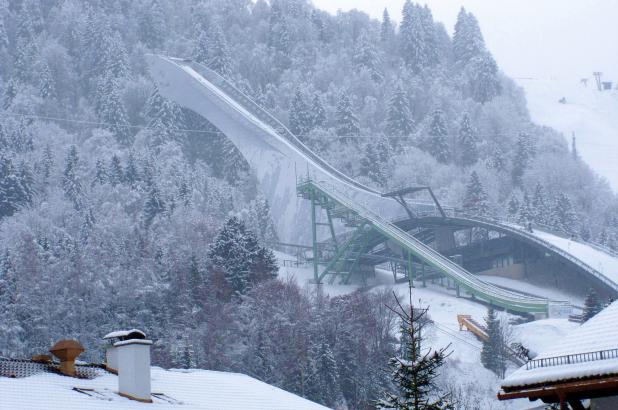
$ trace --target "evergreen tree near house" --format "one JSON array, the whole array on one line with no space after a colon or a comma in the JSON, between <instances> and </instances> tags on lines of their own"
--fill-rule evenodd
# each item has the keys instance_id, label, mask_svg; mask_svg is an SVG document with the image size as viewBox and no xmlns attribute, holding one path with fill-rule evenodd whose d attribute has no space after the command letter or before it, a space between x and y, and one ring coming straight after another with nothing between
<instances>
[{"instance_id":1,"label":"evergreen tree near house","mask_svg":"<svg viewBox=\"0 0 618 410\"><path fill-rule=\"evenodd\" d=\"M474 171L470 174L470 178L466 186L465 199L464 197L463 206L464 210L468 213L475 216L487 216L489 213L489 206L487 194L476 171Z\"/></svg>"},{"instance_id":2,"label":"evergreen tree near house","mask_svg":"<svg viewBox=\"0 0 618 410\"><path fill-rule=\"evenodd\" d=\"M447 163L450 159L450 151L448 141L448 131L443 111L437 108L432 114L431 121L428 132L429 137L426 143L426 149L436 160L442 163Z\"/></svg>"},{"instance_id":3,"label":"evergreen tree near house","mask_svg":"<svg viewBox=\"0 0 618 410\"><path fill-rule=\"evenodd\" d=\"M481 352L481 361L484 367L492 371L497 375L503 379L506 371L507 359L506 343L504 330L500 321L496 316L493 308L489 308L487 316L485 319L485 324L488 336L488 340L484 341Z\"/></svg>"},{"instance_id":4,"label":"evergreen tree near house","mask_svg":"<svg viewBox=\"0 0 618 410\"><path fill-rule=\"evenodd\" d=\"M400 318L403 324L402 328L402 356L394 357L389 360L389 367L392 373L392 381L395 387L395 392L386 393L384 397L376 402L376 408L381 409L422 410L438 410L455 409L454 405L450 403L448 394L442 394L436 383L440 369L448 355L447 351L450 345L437 351L423 346L423 332L427 322L427 309L413 307L410 294L410 306L406 309L397 301L397 309L392 309Z\"/></svg>"},{"instance_id":5,"label":"evergreen tree near house","mask_svg":"<svg viewBox=\"0 0 618 410\"><path fill-rule=\"evenodd\" d=\"M359 135L360 131L359 121L357 117L353 112L352 105L347 93L342 92L339 97L335 117L336 134L339 136L348 137L354 137Z\"/></svg>"},{"instance_id":6,"label":"evergreen tree near house","mask_svg":"<svg viewBox=\"0 0 618 410\"><path fill-rule=\"evenodd\" d=\"M603 306L598 295L594 289L590 288L587 294L584 302L583 319L585 321L587 321L593 317L602 310Z\"/></svg>"},{"instance_id":7,"label":"evergreen tree near house","mask_svg":"<svg viewBox=\"0 0 618 410\"><path fill-rule=\"evenodd\" d=\"M337 363L335 359L334 354L326 338L323 335L311 348L310 356L311 370L311 387L315 394L313 397L320 403L333 409L337 404L339 400L338 383L338 374Z\"/></svg>"},{"instance_id":8,"label":"evergreen tree near house","mask_svg":"<svg viewBox=\"0 0 618 410\"><path fill-rule=\"evenodd\" d=\"M456 154L457 164L462 167L467 167L475 164L478 160L477 136L475 131L472 126L470 117L468 113L465 112L461 120L458 134L457 145L458 152Z\"/></svg>"},{"instance_id":9,"label":"evergreen tree near house","mask_svg":"<svg viewBox=\"0 0 618 410\"><path fill-rule=\"evenodd\" d=\"M389 137L406 137L412 134L414 130L414 122L410 110L410 102L405 91L400 83L398 83L388 103L386 123L386 132Z\"/></svg>"}]
</instances>

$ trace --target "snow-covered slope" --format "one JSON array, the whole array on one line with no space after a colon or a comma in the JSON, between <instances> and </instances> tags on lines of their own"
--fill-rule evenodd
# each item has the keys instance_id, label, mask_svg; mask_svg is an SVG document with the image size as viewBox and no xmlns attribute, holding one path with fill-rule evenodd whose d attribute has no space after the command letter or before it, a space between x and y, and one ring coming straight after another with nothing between
<instances>
[{"instance_id":1,"label":"snow-covered slope","mask_svg":"<svg viewBox=\"0 0 618 410\"><path fill-rule=\"evenodd\" d=\"M581 157L599 174L608 180L614 190L618 192L618 90L599 92L590 78L586 88L576 77L571 82L546 79L521 79L517 81L525 90L531 117L534 122L551 127L563 133L570 143L573 133L576 137L577 148ZM567 102L563 104L558 102L563 96Z\"/></svg>"}]
</instances>

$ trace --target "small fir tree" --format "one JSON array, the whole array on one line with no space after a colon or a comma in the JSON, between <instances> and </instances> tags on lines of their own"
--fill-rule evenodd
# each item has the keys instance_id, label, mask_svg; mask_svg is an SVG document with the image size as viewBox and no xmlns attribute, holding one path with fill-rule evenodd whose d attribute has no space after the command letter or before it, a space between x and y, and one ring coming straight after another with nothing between
<instances>
[{"instance_id":1,"label":"small fir tree","mask_svg":"<svg viewBox=\"0 0 618 410\"><path fill-rule=\"evenodd\" d=\"M477 139L475 131L472 126L470 117L468 113L465 113L462 118L460 125L458 136L458 148L459 152L457 154L458 165L462 167L467 167L475 164L478 160L478 156Z\"/></svg>"},{"instance_id":2,"label":"small fir tree","mask_svg":"<svg viewBox=\"0 0 618 410\"><path fill-rule=\"evenodd\" d=\"M392 380L397 392L386 393L384 398L376 402L376 408L381 409L424 410L438 410L455 409L450 402L448 394L441 394L440 390L436 384L436 380L439 375L439 371L448 355L447 351L451 345L436 351L423 346L423 331L428 322L427 314L428 308L414 308L411 302L411 291L409 308L404 308L397 299L397 308L392 310L399 316L403 324L402 329L402 356L391 358L388 363L392 373Z\"/></svg>"},{"instance_id":3,"label":"small fir tree","mask_svg":"<svg viewBox=\"0 0 618 410\"><path fill-rule=\"evenodd\" d=\"M336 131L337 135L345 137L354 137L359 135L360 131L359 120L354 114L352 109L352 105L347 93L343 92L340 95L336 110L336 116L335 120L336 124Z\"/></svg>"},{"instance_id":4,"label":"small fir tree","mask_svg":"<svg viewBox=\"0 0 618 410\"><path fill-rule=\"evenodd\" d=\"M466 187L466 191L463 206L465 211L475 216L487 216L489 213L489 206L487 194L476 171L472 171L469 181Z\"/></svg>"},{"instance_id":5,"label":"small fir tree","mask_svg":"<svg viewBox=\"0 0 618 410\"><path fill-rule=\"evenodd\" d=\"M432 117L428 132L429 138L427 142L427 151L438 161L442 163L448 163L450 156L450 152L448 142L448 132L443 111L437 108L432 114Z\"/></svg>"},{"instance_id":6,"label":"small fir tree","mask_svg":"<svg viewBox=\"0 0 618 410\"><path fill-rule=\"evenodd\" d=\"M500 321L496 316L493 308L489 308L487 316L485 320L488 337L488 339L484 341L481 353L481 361L484 367L492 371L501 378L505 376L507 359L505 334Z\"/></svg>"}]
</instances>

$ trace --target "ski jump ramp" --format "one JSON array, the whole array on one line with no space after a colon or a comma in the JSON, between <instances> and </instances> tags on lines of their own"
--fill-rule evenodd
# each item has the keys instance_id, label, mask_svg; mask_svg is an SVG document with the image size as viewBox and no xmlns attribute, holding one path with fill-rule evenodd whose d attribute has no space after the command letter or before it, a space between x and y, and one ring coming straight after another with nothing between
<instances>
[{"instance_id":1,"label":"ski jump ramp","mask_svg":"<svg viewBox=\"0 0 618 410\"><path fill-rule=\"evenodd\" d=\"M461 286L472 296L492 304L516 311L534 313L548 313L553 302L546 299L524 295L506 290L482 281L475 276L396 226L391 221L407 217L404 208L393 199L382 197L381 193L356 181L337 170L314 153L292 134L284 125L215 72L193 61L157 55L147 55L151 76L157 83L161 94L204 117L226 135L239 150L255 172L262 193L270 202L272 214L276 216L277 229L281 239L286 242L299 243L307 240L312 228L307 218L309 205L297 193L299 179L308 182L313 190L358 217L364 225L383 235L391 242L396 243L411 254L434 267ZM538 243L552 245L554 252L557 248L561 255L585 264L594 274L605 279L608 286L618 292L617 280L600 272L563 249L559 245L551 244L553 238L538 238ZM523 230L510 227L523 235ZM428 204L416 204L418 208ZM564 306L563 301L555 304Z\"/></svg>"}]
</instances>

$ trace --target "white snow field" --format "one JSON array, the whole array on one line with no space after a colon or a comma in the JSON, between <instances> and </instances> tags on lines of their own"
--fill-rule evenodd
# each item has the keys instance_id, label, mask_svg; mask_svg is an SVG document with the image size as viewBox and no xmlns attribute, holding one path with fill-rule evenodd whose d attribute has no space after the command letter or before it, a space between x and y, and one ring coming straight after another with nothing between
<instances>
[{"instance_id":1,"label":"white snow field","mask_svg":"<svg viewBox=\"0 0 618 410\"><path fill-rule=\"evenodd\" d=\"M481 394L491 409L531 409L535 404L524 399L505 402L498 402L496 395L500 387L501 380L490 371L484 368L480 361L481 342L470 332L460 331L457 319L457 314L468 314L481 323L487 313L487 308L481 304L464 298L457 298L454 293L436 285L429 285L425 288L417 287L412 289L413 302L429 308L429 316L434 323L430 328L427 338L432 347L439 348L450 345L451 353L445 371L449 384L460 388L464 391L475 388L475 394ZM534 354L548 348L554 343L579 326L565 319L546 319L513 326L512 342L520 342ZM294 278L300 286L312 287L313 271L312 267L283 267L283 260L293 260L295 257L279 252L275 252L280 264L279 278ZM408 283L395 284L390 272L377 270L376 277L371 279L369 284L374 291L387 289L393 291L407 301ZM358 285L329 284L327 277L321 291L331 296L343 295L358 289ZM546 297L544 288L526 286L533 286L520 281L509 281L510 287L524 291L533 290ZM569 295L554 291L563 300L569 300ZM517 370L516 365L510 364L507 375ZM509 318L507 314L500 313L505 320Z\"/></svg>"},{"instance_id":2,"label":"white snow field","mask_svg":"<svg viewBox=\"0 0 618 410\"><path fill-rule=\"evenodd\" d=\"M573 133L576 137L576 143L579 154L595 171L609 182L614 191L618 191L618 114L618 90L614 90L599 92L590 73L587 87L580 83L579 78L574 78L570 81L547 79L520 79L516 81L525 90L529 111L533 121L539 124L549 126L561 132L570 143ZM567 102L563 104L558 102L563 96ZM616 84L618 78L609 79Z\"/></svg>"},{"instance_id":3,"label":"white snow field","mask_svg":"<svg viewBox=\"0 0 618 410\"><path fill-rule=\"evenodd\" d=\"M159 410L175 409L192 410L318 410L327 408L275 387L242 374L201 370L166 370L156 367L152 367L152 393L164 393L168 398L160 399L153 396L153 404L143 404L117 395L118 385L117 376L107 373L91 380L79 379L46 373L18 379L0 378L0 409L5 410L13 409L62 410L125 410L153 408ZM76 387L94 390L95 398L72 389Z\"/></svg>"}]
</instances>

